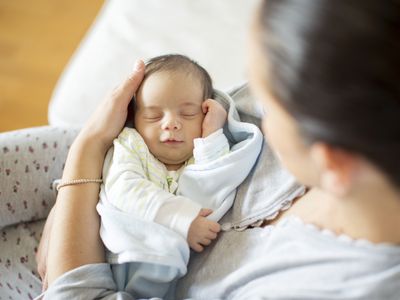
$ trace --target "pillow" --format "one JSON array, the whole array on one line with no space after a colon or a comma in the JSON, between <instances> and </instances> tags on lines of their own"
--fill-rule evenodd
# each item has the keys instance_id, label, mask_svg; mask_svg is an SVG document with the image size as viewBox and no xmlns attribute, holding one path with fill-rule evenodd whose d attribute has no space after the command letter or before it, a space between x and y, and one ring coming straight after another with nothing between
<instances>
[{"instance_id":1,"label":"pillow","mask_svg":"<svg viewBox=\"0 0 400 300\"><path fill-rule=\"evenodd\" d=\"M187 55L198 62L210 72L216 87L223 90L244 80L245 53L246 49L245 43L251 15L257 0L204 0L198 1L176 0L108 0L103 6L94 23L64 71L53 93L49 107L49 121L51 125L68 126L72 125L81 126L100 101L130 72L136 59L141 58L146 59L157 55L169 53L178 53Z\"/></svg>"}]
</instances>

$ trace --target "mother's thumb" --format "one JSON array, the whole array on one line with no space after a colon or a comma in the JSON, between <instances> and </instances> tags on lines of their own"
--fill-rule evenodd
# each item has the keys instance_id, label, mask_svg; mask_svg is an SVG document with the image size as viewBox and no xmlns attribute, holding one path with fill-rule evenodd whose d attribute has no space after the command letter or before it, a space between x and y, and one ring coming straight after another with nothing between
<instances>
[{"instance_id":1,"label":"mother's thumb","mask_svg":"<svg viewBox=\"0 0 400 300\"><path fill-rule=\"evenodd\" d=\"M130 76L129 77L130 80L134 80L139 77L143 77L145 68L145 66L144 62L140 59L139 59L135 61L134 67L132 71Z\"/></svg>"},{"instance_id":2,"label":"mother's thumb","mask_svg":"<svg viewBox=\"0 0 400 300\"><path fill-rule=\"evenodd\" d=\"M130 98L132 97L137 90L143 80L145 68L144 62L141 60L137 60L135 63L133 70L129 76L122 85L120 91L124 94Z\"/></svg>"}]
</instances>

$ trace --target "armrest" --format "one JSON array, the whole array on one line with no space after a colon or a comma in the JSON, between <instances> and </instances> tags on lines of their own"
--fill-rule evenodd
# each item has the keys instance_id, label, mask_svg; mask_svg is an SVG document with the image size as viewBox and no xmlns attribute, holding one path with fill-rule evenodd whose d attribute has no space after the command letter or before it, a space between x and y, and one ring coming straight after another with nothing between
<instances>
[{"instance_id":1,"label":"armrest","mask_svg":"<svg viewBox=\"0 0 400 300\"><path fill-rule=\"evenodd\" d=\"M31 221L46 218L55 201L56 195L52 185L53 180L61 177L64 164L69 147L78 132L78 129L73 129L46 126L1 133L0 137L0 228L24 221Z\"/></svg>"}]
</instances>

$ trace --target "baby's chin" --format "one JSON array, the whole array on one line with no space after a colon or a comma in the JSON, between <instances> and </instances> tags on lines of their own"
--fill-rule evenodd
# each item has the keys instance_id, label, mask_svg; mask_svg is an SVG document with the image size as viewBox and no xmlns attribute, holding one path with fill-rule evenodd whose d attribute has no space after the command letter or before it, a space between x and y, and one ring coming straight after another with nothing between
<instances>
[{"instance_id":1,"label":"baby's chin","mask_svg":"<svg viewBox=\"0 0 400 300\"><path fill-rule=\"evenodd\" d=\"M164 163L164 164L166 167L168 171L176 171L180 169L184 164L183 163L181 164L168 164Z\"/></svg>"},{"instance_id":2,"label":"baby's chin","mask_svg":"<svg viewBox=\"0 0 400 300\"><path fill-rule=\"evenodd\" d=\"M177 170L182 167L185 163L191 156L190 154L190 156L183 158L178 159L164 158L158 158L167 168L169 170Z\"/></svg>"}]
</instances>

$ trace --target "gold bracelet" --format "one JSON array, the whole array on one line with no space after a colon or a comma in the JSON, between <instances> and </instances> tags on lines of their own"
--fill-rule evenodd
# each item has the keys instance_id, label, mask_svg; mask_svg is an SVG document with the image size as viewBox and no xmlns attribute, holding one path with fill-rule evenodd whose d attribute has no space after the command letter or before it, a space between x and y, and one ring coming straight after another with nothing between
<instances>
[{"instance_id":1,"label":"gold bracelet","mask_svg":"<svg viewBox=\"0 0 400 300\"><path fill-rule=\"evenodd\" d=\"M101 183L103 182L102 179L75 179L73 180L62 181L57 185L56 190L59 191L60 189L60 188L71 185L85 184L90 183Z\"/></svg>"}]
</instances>

